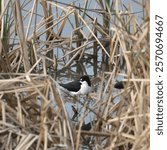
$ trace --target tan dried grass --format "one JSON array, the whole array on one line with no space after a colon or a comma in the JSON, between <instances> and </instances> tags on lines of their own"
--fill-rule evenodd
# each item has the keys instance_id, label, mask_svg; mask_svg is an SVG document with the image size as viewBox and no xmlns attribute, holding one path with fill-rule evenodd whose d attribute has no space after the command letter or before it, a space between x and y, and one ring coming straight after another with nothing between
<instances>
[{"instance_id":1,"label":"tan dried grass","mask_svg":"<svg viewBox=\"0 0 167 150\"><path fill-rule=\"evenodd\" d=\"M87 0L81 8L72 4L66 5L66 3L55 1L30 1L26 4L18 1L2 3L3 7L0 18L2 18L1 25L0 54L0 139L0 149L7 149L81 149L86 146L89 149L135 150L144 149L149 149L150 123L149 124L150 112L149 100L150 94L149 86L150 81L149 76L149 61L150 57L149 44L149 1L132 1L141 7L144 15L139 19L138 13L132 10L133 6L131 2L126 9L122 1L114 1L109 4L105 1L99 0L94 9L90 9ZM102 51L102 58L108 63L109 69L101 72L99 83L99 89L94 94L90 96L94 103L90 106L82 103L84 110L77 128L69 117L68 112L65 106L65 100L62 96L58 85L52 76L51 72L56 70L58 65L65 67L70 67L77 57L79 62L85 56L92 56L97 62L98 51ZM94 120L91 122L92 126L90 131L81 130L86 116L90 112L94 113ZM118 91L114 95L113 83L117 76L123 76L124 89ZM68 30L69 23L72 27L70 29L72 34L64 34L64 30ZM9 28L8 37L3 36L7 31L4 26ZM62 56L54 55L55 51L62 53ZM43 14L38 9L41 2ZM29 4L33 7L29 9L25 6ZM8 15L7 22L5 22L5 15ZM102 17L98 20L92 16ZM115 102L116 98L120 99Z\"/></svg>"}]
</instances>

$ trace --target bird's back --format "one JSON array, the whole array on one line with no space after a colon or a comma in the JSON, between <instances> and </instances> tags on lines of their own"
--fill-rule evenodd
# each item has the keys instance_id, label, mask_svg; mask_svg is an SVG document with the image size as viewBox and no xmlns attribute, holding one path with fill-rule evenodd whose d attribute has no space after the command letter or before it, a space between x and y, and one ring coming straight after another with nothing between
<instances>
[{"instance_id":1,"label":"bird's back","mask_svg":"<svg viewBox=\"0 0 167 150\"><path fill-rule=\"evenodd\" d=\"M74 82L70 82L65 84L60 83L58 84L69 91L73 92L77 92L80 88L81 83L78 81L72 81Z\"/></svg>"}]
</instances>

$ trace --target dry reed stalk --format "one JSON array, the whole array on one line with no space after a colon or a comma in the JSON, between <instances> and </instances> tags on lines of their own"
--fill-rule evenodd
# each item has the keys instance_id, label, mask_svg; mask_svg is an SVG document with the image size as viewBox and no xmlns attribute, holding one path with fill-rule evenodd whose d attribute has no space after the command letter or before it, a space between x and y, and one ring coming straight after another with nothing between
<instances>
[{"instance_id":1,"label":"dry reed stalk","mask_svg":"<svg viewBox=\"0 0 167 150\"><path fill-rule=\"evenodd\" d=\"M20 1L16 1L15 3L16 7L16 16L15 14L16 29L17 29L20 41L20 45L23 58L24 68L25 66L25 72L26 72L30 69L28 57L27 43L26 42L23 24L21 11L20 6L21 8L20 3ZM13 12L14 14L14 9Z\"/></svg>"},{"instance_id":2,"label":"dry reed stalk","mask_svg":"<svg viewBox=\"0 0 167 150\"><path fill-rule=\"evenodd\" d=\"M6 81L2 81L10 84L8 85L10 86L4 87L3 92L1 92L1 100L4 99L5 103L3 101L1 102L2 120L2 124L5 129L6 125L10 128L17 128L17 125L19 125L20 129L18 129L21 134L22 132L22 138L18 137L21 141L20 142L18 141L16 149L28 149L28 148L33 146L35 142L40 140L39 144L37 145L38 149L42 143L41 143L43 140L44 144L44 149L47 149L49 140L48 137L48 131L49 131L48 127L52 125L51 124L47 122L52 118L53 118L53 109L51 105L50 104L50 95L52 90L53 94L55 92L58 94L53 88L54 87L49 85L53 84L44 76L42 77L46 79L47 80L42 80L41 76L39 79L35 76L35 77L30 74L29 75L31 79L31 81L27 81L23 73L23 76L18 77L11 82L9 81L14 79L7 79ZM30 103L31 105L32 98L35 100L37 96L41 96L41 104L36 103L36 107L34 104L35 111L38 112L38 115L34 116L33 108L29 107ZM10 106L10 102L6 96L6 94L11 94L16 97L14 98L13 96L13 101L16 101L17 105L15 107L17 108L11 109ZM34 122L34 126L38 121L40 123L38 128L31 126L31 132L26 129L30 123L31 125L33 121ZM30 86L32 90L29 90L30 88L21 89L17 90L9 90L13 88L16 89L21 86L23 87L26 86ZM65 136L68 140L68 132L66 132L67 129L66 129L68 125L64 124L64 128L66 134ZM35 97L27 97L30 94L35 92L36 90ZM36 135L35 132L40 133L40 135L38 136L32 137L31 134ZM29 132L31 133L29 135L25 134L23 128ZM39 82L43 82L43 86L36 86ZM50 108L52 111L51 116L47 115ZM13 120L16 124L16 126L9 126L13 124ZM62 108L60 112L62 115L63 113ZM59 108L61 108L63 103L61 103ZM58 127L57 126L51 129L53 130ZM10 117L9 119L9 115L4 115L6 114L10 114L11 119ZM50 135L50 136L53 140L55 138ZM45 92L42 95L41 91ZM62 118L62 124L63 122L64 118ZM61 116L59 113L56 115ZM47 81L50 84L46 84ZM26 99L26 100L22 101L22 99ZM25 115L27 115L26 119ZM34 81L31 83L29 82ZM7 88L10 87L10 89ZM56 97L55 100L57 99Z\"/></svg>"}]
</instances>

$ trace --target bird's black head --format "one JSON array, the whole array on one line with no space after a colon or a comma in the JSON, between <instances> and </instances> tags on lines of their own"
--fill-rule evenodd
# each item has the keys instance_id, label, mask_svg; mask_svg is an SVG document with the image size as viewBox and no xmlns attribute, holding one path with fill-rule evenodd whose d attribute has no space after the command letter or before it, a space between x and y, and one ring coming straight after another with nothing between
<instances>
[{"instance_id":1,"label":"bird's black head","mask_svg":"<svg viewBox=\"0 0 167 150\"><path fill-rule=\"evenodd\" d=\"M85 81L87 82L89 86L91 86L91 82L88 76L86 75L85 75L81 77L80 80L81 84L84 80Z\"/></svg>"}]
</instances>

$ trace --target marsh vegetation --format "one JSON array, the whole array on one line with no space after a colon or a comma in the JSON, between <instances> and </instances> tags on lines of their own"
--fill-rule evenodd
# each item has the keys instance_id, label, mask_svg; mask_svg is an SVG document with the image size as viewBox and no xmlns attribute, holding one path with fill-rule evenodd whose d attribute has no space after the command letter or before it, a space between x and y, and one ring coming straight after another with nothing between
<instances>
[{"instance_id":1,"label":"marsh vegetation","mask_svg":"<svg viewBox=\"0 0 167 150\"><path fill-rule=\"evenodd\" d=\"M0 41L0 148L8 150L12 149L21 150L30 150L39 149L43 150L66 149L127 150L147 150L150 146L149 142L150 130L150 106L149 102L150 92L150 72L149 25L150 21L148 0L130 0L126 1L118 0L78 0L74 1L58 0L19 0L15 1L5 0L0 0L0 32L1 36ZM75 79L85 74L89 75L92 82L93 92L86 96L77 97L75 101L73 97L63 95L57 83ZM79 106L77 121L73 121L73 112L75 115L75 109L73 106L73 102ZM114 88L114 84L121 80L125 88L119 90Z\"/></svg>"}]
</instances>

